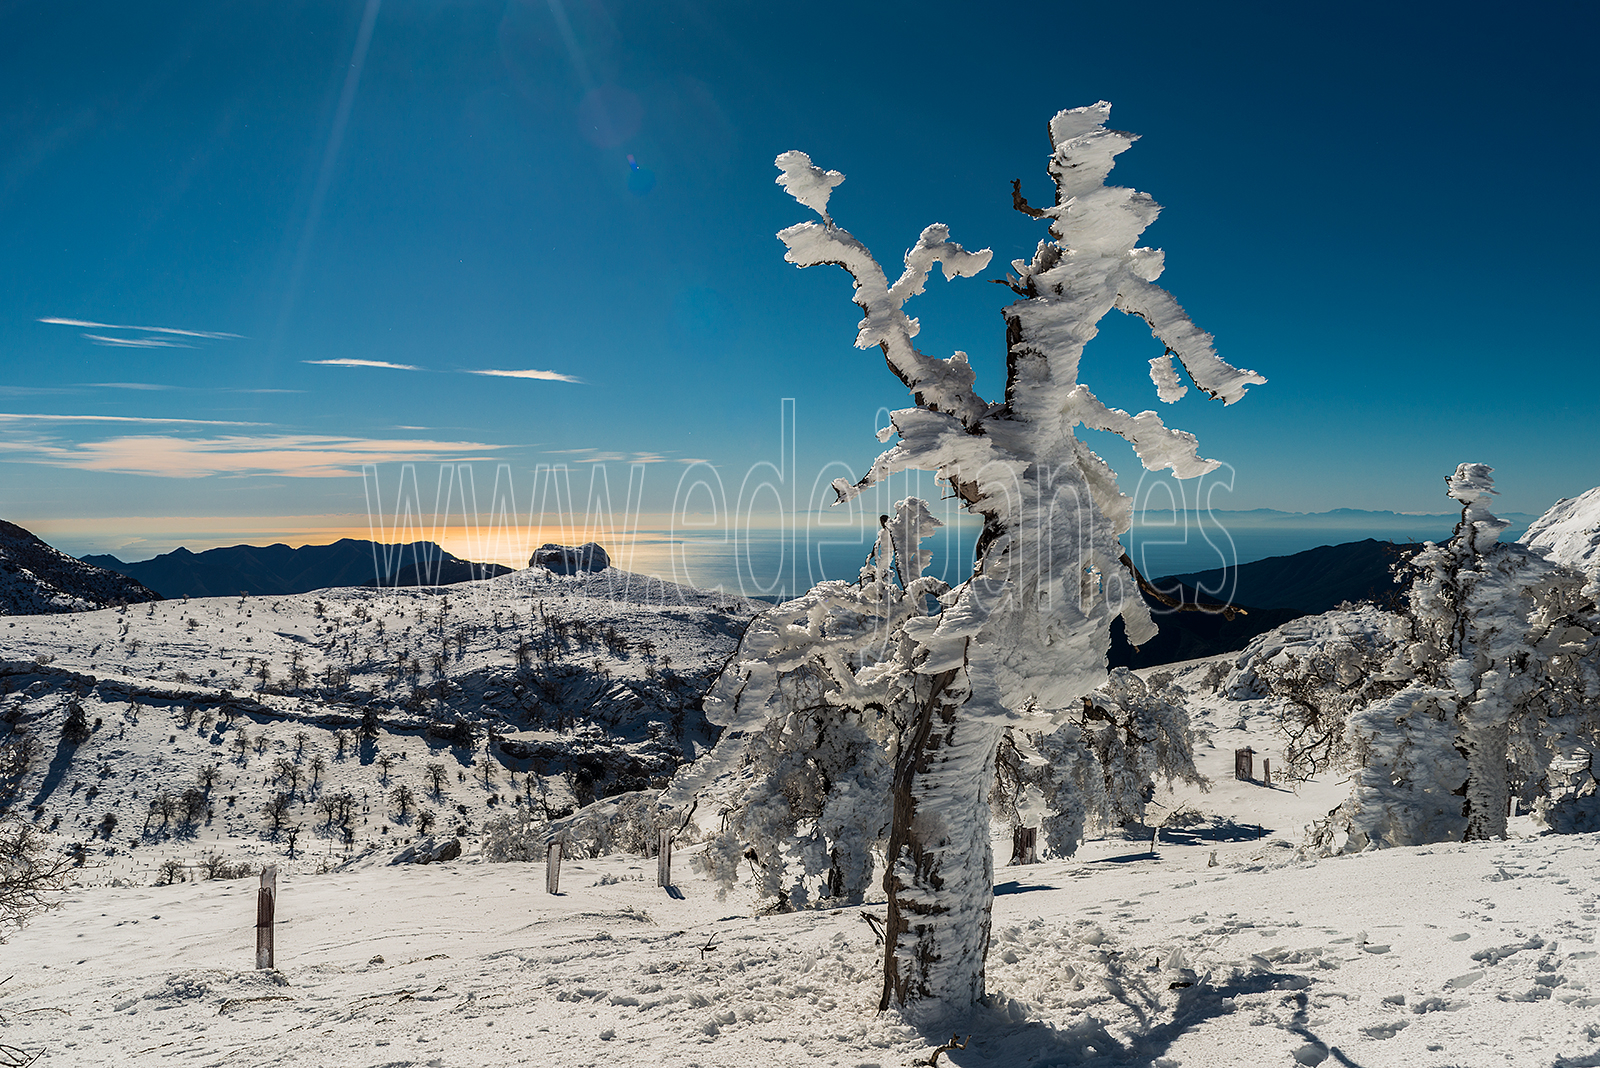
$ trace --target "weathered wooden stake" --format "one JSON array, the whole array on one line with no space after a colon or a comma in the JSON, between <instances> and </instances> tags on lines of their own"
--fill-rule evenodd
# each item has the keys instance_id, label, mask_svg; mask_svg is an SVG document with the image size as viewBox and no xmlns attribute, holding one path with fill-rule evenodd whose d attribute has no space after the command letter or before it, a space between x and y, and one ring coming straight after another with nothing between
<instances>
[{"instance_id":1,"label":"weathered wooden stake","mask_svg":"<svg viewBox=\"0 0 1600 1068\"><path fill-rule=\"evenodd\" d=\"M271 969L275 967L274 938L276 882L277 869L275 865L266 865L260 874L260 888L258 893L256 963L256 969Z\"/></svg>"},{"instance_id":2,"label":"weathered wooden stake","mask_svg":"<svg viewBox=\"0 0 1600 1068\"><path fill-rule=\"evenodd\" d=\"M562 849L560 842L552 842L547 849L547 867L546 878L547 892L552 895L559 895L559 880Z\"/></svg>"},{"instance_id":3,"label":"weathered wooden stake","mask_svg":"<svg viewBox=\"0 0 1600 1068\"><path fill-rule=\"evenodd\" d=\"M1037 848L1037 827L1014 827L1013 836L1013 854L1011 864L1031 864L1038 863Z\"/></svg>"},{"instance_id":4,"label":"weathered wooden stake","mask_svg":"<svg viewBox=\"0 0 1600 1068\"><path fill-rule=\"evenodd\" d=\"M1235 750L1235 771L1236 779L1248 781L1253 779L1253 760L1254 752L1252 748L1247 747Z\"/></svg>"},{"instance_id":5,"label":"weathered wooden stake","mask_svg":"<svg viewBox=\"0 0 1600 1068\"><path fill-rule=\"evenodd\" d=\"M658 885L662 887L669 887L673 885L671 877L671 862L672 832L663 828L659 831L658 844Z\"/></svg>"},{"instance_id":6,"label":"weathered wooden stake","mask_svg":"<svg viewBox=\"0 0 1600 1068\"><path fill-rule=\"evenodd\" d=\"M1263 782L1266 787L1272 787L1272 781L1269 758L1264 758L1263 763Z\"/></svg>"}]
</instances>

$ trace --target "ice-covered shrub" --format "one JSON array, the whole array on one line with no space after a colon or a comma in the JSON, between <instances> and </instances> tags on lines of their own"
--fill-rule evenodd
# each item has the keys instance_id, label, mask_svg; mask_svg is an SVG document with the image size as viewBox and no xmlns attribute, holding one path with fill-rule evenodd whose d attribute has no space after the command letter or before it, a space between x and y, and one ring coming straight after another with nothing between
<instances>
[{"instance_id":1,"label":"ice-covered shrub","mask_svg":"<svg viewBox=\"0 0 1600 1068\"><path fill-rule=\"evenodd\" d=\"M593 803L564 818L551 821L535 815L528 806L517 806L500 816L485 821L481 848L483 858L490 862L544 860L551 842L561 842L563 857L593 857L617 853L651 856L658 851L660 829L677 830L677 820L660 805L660 790L646 790L621 794ZM676 835L676 840L683 843L693 841L692 835Z\"/></svg>"},{"instance_id":2,"label":"ice-covered shrub","mask_svg":"<svg viewBox=\"0 0 1600 1068\"><path fill-rule=\"evenodd\" d=\"M1400 690L1405 682L1390 669L1395 649L1394 636L1356 631L1281 650L1272 656L1255 658L1251 670L1262 695L1276 699L1270 712L1284 737L1282 776L1291 781L1302 781L1347 764L1351 757L1345 731L1350 714Z\"/></svg>"},{"instance_id":3,"label":"ice-covered shrub","mask_svg":"<svg viewBox=\"0 0 1600 1068\"><path fill-rule=\"evenodd\" d=\"M507 862L544 860L549 822L537 816L526 806L515 806L503 813L485 820L482 827L481 856L486 862Z\"/></svg>"},{"instance_id":4,"label":"ice-covered shrub","mask_svg":"<svg viewBox=\"0 0 1600 1068\"><path fill-rule=\"evenodd\" d=\"M720 677L706 701L708 717L727 726L716 748L673 786L666 803L689 808L684 823L701 828L710 841L696 861L725 889L735 882L742 860L751 862L759 892L784 907L861 900L873 875L873 852L884 847L890 823L891 747L897 742L897 709L904 705L910 677L903 668L910 647L900 629L905 620L927 616L926 598L947 592L946 583L921 574L931 557L920 543L939 525L919 498L900 502L892 519L885 516L873 550L854 583L826 582L754 620L733 663Z\"/></svg>"},{"instance_id":5,"label":"ice-covered shrub","mask_svg":"<svg viewBox=\"0 0 1600 1068\"><path fill-rule=\"evenodd\" d=\"M670 817L660 806L660 790L643 790L621 794L593 803L562 819L550 822L546 841L561 841L564 856L596 857L614 853L654 856L659 849L659 830L676 828Z\"/></svg>"}]
</instances>

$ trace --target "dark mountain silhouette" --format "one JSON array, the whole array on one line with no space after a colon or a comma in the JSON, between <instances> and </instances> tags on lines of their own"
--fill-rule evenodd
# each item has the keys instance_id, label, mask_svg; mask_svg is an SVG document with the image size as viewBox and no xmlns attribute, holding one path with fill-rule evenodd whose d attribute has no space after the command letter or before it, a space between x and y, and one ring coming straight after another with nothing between
<instances>
[{"instance_id":1,"label":"dark mountain silhouette","mask_svg":"<svg viewBox=\"0 0 1600 1068\"><path fill-rule=\"evenodd\" d=\"M117 605L161 600L161 595L122 574L75 559L49 546L24 528L0 520L0 615L42 614L93 610Z\"/></svg>"},{"instance_id":2,"label":"dark mountain silhouette","mask_svg":"<svg viewBox=\"0 0 1600 1068\"><path fill-rule=\"evenodd\" d=\"M1156 637L1136 649L1127 642L1122 619L1113 620L1111 631L1112 643L1108 658L1110 666L1140 668L1189 660L1241 650L1258 635L1308 613L1292 609L1247 607L1244 613L1234 613L1231 618L1220 614L1174 610L1146 597L1160 631ZM1184 603L1218 605L1216 600L1185 587L1177 587L1162 579L1163 592Z\"/></svg>"},{"instance_id":3,"label":"dark mountain silhouette","mask_svg":"<svg viewBox=\"0 0 1600 1068\"><path fill-rule=\"evenodd\" d=\"M473 573L471 569L494 568L499 565L473 565L446 552L432 541L389 546L364 540L344 539L329 545L309 545L294 549L282 543L266 546L239 545L193 553L183 547L145 561L126 563L111 555L87 556L82 560L134 578L166 596L286 595L342 586L442 584L486 576L483 572Z\"/></svg>"},{"instance_id":4,"label":"dark mountain silhouette","mask_svg":"<svg viewBox=\"0 0 1600 1068\"><path fill-rule=\"evenodd\" d=\"M1287 556L1270 558L1234 567L1165 577L1154 583L1159 589L1177 583L1224 600L1261 607L1294 609L1299 614L1315 614L1328 611L1345 601L1382 603L1402 590L1394 581L1393 564L1418 552L1420 545L1368 540L1319 547Z\"/></svg>"},{"instance_id":5,"label":"dark mountain silhouette","mask_svg":"<svg viewBox=\"0 0 1600 1068\"><path fill-rule=\"evenodd\" d=\"M1420 545L1368 540L1320 547L1295 554L1210 571L1162 577L1150 584L1181 603L1219 606L1226 603L1246 608L1232 616L1172 609L1147 596L1161 634L1136 650L1127 643L1120 618L1112 624L1111 666L1146 667L1241 650L1254 637L1297 617L1325 612L1346 601L1392 604L1402 595L1405 587L1394 582L1392 567L1416 552Z\"/></svg>"},{"instance_id":6,"label":"dark mountain silhouette","mask_svg":"<svg viewBox=\"0 0 1600 1068\"><path fill-rule=\"evenodd\" d=\"M436 586L496 577L500 575L511 573L514 569L499 564L462 561L453 557L449 559L438 559L419 564L408 564L378 583L368 585L399 586Z\"/></svg>"}]
</instances>

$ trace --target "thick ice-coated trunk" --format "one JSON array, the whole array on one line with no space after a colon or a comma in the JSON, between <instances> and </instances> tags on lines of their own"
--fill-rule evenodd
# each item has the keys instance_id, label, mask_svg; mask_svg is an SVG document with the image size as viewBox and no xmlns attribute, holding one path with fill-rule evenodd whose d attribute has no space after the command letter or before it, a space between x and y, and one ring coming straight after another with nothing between
<instances>
[{"instance_id":1,"label":"thick ice-coated trunk","mask_svg":"<svg viewBox=\"0 0 1600 1068\"><path fill-rule=\"evenodd\" d=\"M1462 745L1467 765L1465 839L1482 840L1506 836L1510 795L1507 769L1509 750L1509 725L1495 694L1479 699L1465 717Z\"/></svg>"},{"instance_id":2,"label":"thick ice-coated trunk","mask_svg":"<svg viewBox=\"0 0 1600 1068\"><path fill-rule=\"evenodd\" d=\"M951 1014L967 1011L985 992L985 959L990 938L993 884L988 801L1003 722L970 714L965 673L957 669L933 677L934 691L918 710L918 721L908 733L897 763L885 887L889 896L882 1009L899 1008L914 1025L933 1026Z\"/></svg>"}]
</instances>

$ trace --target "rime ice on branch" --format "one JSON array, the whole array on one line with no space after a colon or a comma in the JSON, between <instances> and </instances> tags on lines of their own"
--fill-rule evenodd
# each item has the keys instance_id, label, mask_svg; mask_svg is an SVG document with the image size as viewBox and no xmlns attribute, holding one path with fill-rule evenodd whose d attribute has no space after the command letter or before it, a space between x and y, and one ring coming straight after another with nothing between
<instances>
[{"instance_id":1,"label":"rime ice on branch","mask_svg":"<svg viewBox=\"0 0 1600 1068\"><path fill-rule=\"evenodd\" d=\"M851 274L861 310L857 347L878 347L917 405L892 413L892 432L900 438L856 484L834 483L841 501L909 467L935 471L984 525L972 578L943 596L937 616L909 615L900 623L905 649L892 660L904 670L892 787L893 809L885 884L890 896L883 1005L902 1007L914 1021L929 1023L982 997L993 888L987 806L998 740L1008 723L1044 726L1105 680L1111 621L1122 615L1130 641L1143 642L1156 632L1118 538L1131 526L1131 501L1119 491L1111 467L1073 436L1077 424L1121 435L1147 468L1192 478L1217 466L1199 456L1194 436L1167 427L1153 411L1134 415L1109 407L1078 381L1079 361L1101 318L1114 308L1142 317L1165 347L1149 368L1159 399L1170 404L1185 393L1174 359L1200 391L1231 404L1262 377L1226 364L1173 298L1156 284L1164 254L1136 243L1160 209L1146 194L1104 184L1114 160L1135 138L1107 128L1108 103L1057 113L1049 125L1054 204L1036 209L1014 188L1015 207L1050 224L1031 261L1015 260L1007 283L1022 299L1005 308L1007 369L1004 399L992 403L978 395L966 353L935 359L914 348L920 324L903 310L938 263L947 278L974 275L988 266L990 251L967 252L939 224L924 229L893 282L863 244L832 220L827 203L844 175L816 167L799 151L778 156L779 184L823 219L782 230L788 260L800 266L835 264Z\"/></svg>"}]
</instances>

